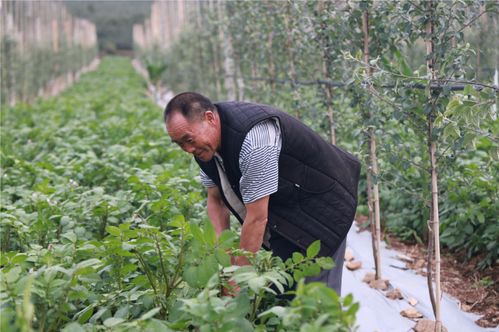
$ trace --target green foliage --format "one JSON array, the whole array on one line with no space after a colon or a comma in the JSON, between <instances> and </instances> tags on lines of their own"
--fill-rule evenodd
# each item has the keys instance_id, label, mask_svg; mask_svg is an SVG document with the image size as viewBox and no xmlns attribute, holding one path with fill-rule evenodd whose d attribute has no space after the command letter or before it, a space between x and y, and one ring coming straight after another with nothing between
<instances>
[{"instance_id":1,"label":"green foliage","mask_svg":"<svg viewBox=\"0 0 499 332\"><path fill-rule=\"evenodd\" d=\"M148 72L150 78L152 82L158 82L166 68L166 65L164 64L156 65L158 64L151 64L151 63L146 65L146 68Z\"/></svg>"},{"instance_id":2,"label":"green foliage","mask_svg":"<svg viewBox=\"0 0 499 332\"><path fill-rule=\"evenodd\" d=\"M425 1L347 1L335 3L326 1L282 2L278 1L250 2L224 2L228 17L220 18L211 6L200 5L202 16L190 23L167 50L140 50L142 59L157 58L167 64L162 82L174 91L199 91L215 100L226 99L222 46L219 30L231 37L236 78L244 82L244 93L237 98L278 107L297 117L328 140L334 127L337 133L337 145L355 154L363 161L367 160L367 132L373 127L377 139L379 174L372 180L380 185L382 221L386 230L410 241L426 242L431 197L428 149L428 140L437 142L437 166L441 212L442 246L453 251L467 251L463 258L483 254L480 267L497 264L497 230L493 215L497 212L498 197L492 188L496 187L499 131L492 105L497 103L497 89L472 84L478 82L491 86L498 51L494 42L497 35L498 3L469 1L454 2L436 1L430 12ZM429 19L435 24L431 37L435 51L428 56L435 61L438 82L430 83L426 65L426 25ZM372 75L368 75L363 57L364 47L362 20L365 9L369 14L369 56ZM462 84L464 89L441 88L438 84ZM360 205L366 206L366 192L360 189ZM317 80L338 83L329 89ZM430 138L427 126L430 119L434 125ZM467 164L475 165L474 171L464 170ZM363 179L360 188L366 188Z\"/></svg>"},{"instance_id":3,"label":"green foliage","mask_svg":"<svg viewBox=\"0 0 499 332\"><path fill-rule=\"evenodd\" d=\"M145 81L135 72L127 59L106 57L97 71L83 75L79 81L60 96L31 105L19 105L13 108L2 108L1 144L2 186L1 204L0 311L0 329L11 331L88 331L105 330L128 331L183 331L193 329L204 331L233 331L236 327L248 331L273 330L280 319L268 320L269 326L257 316L276 305L287 306L289 302L278 297L303 277L316 274L322 268L332 268L331 258L316 258L320 245L317 241L307 251L307 258L299 253L285 263L264 250L254 255L239 250L238 233L226 230L218 239L204 212L203 191L196 177L198 169L189 156L168 141L162 125L161 110L145 97ZM352 317L339 323L346 328L354 325L354 314L338 306L328 310L331 315ZM230 255L248 255L254 265L245 267L232 266ZM222 290L229 287L236 282L240 290L237 296L224 296Z\"/></svg>"},{"instance_id":4,"label":"green foliage","mask_svg":"<svg viewBox=\"0 0 499 332\"><path fill-rule=\"evenodd\" d=\"M204 290L192 299L182 299L182 304L179 308L178 319L172 326L179 328L194 326L204 331L232 331L236 325L245 331L278 331L277 326L285 321L285 317L277 317L273 319L266 317L267 312L280 310L281 306L275 304L289 305L287 300L279 300L279 294L285 293L287 287L291 286L296 282L303 283L303 277L317 275L321 268L329 269L333 266L331 258L321 258L305 257L301 254L295 253L294 257L284 262L279 258L272 256L270 252L260 251L251 260L252 266L223 266L213 260L213 268L212 275L204 286ZM347 308L352 302L351 296L346 298L345 306L338 305L326 306L320 312L336 317L346 317L335 325L346 330L354 326L356 309ZM237 297L216 297L224 287L230 287L229 280L236 282L239 288ZM323 284L317 284L318 292L326 293L330 300L339 304L339 298L333 290L329 289ZM313 301L314 294L301 291L303 285L298 287L297 298L307 301ZM308 316L303 313L294 312L293 316L298 318L301 325L304 321L313 323L313 315ZM193 245L196 245L196 239L206 244L206 232L203 239L195 235ZM317 242L308 249L311 253L318 249L319 244ZM223 242L218 241L218 246Z\"/></svg>"},{"instance_id":5,"label":"green foliage","mask_svg":"<svg viewBox=\"0 0 499 332\"><path fill-rule=\"evenodd\" d=\"M186 299L182 301L182 311L185 312L185 316L190 318L189 324L202 331L224 331L229 332L237 329L245 332L254 330L252 324L245 318L248 314L250 309L250 300L246 293L241 294L235 298L225 297L221 298L217 296L219 291L214 289L206 288L196 298L190 299Z\"/></svg>"},{"instance_id":6,"label":"green foliage","mask_svg":"<svg viewBox=\"0 0 499 332\"><path fill-rule=\"evenodd\" d=\"M344 331L350 331L349 326L352 326L355 320L355 315L359 307L358 303L354 303L351 295L346 296L342 301L335 292L320 283L311 283L306 285L300 280L296 293L296 297L292 301L290 307L284 307L276 306L268 310L260 315L262 319L271 321L276 316L280 322L274 321L272 325L276 325L275 331L305 331L310 332L315 331L320 332L333 331L337 332Z\"/></svg>"},{"instance_id":7,"label":"green foliage","mask_svg":"<svg viewBox=\"0 0 499 332\"><path fill-rule=\"evenodd\" d=\"M470 7L437 5L430 13L424 6L408 3L401 3L402 8L412 13L410 24L411 31L410 40L416 46L427 36L426 25L429 14L434 26L434 32L431 36L435 51L429 56L435 61L437 77L441 82L465 82L463 90L453 91L449 88L430 87L427 70L422 68L411 68L408 63L409 56L395 50L393 60L386 59L375 63L374 85L392 84L396 87L381 98L381 104L393 111L391 118L396 121L382 127L382 139L384 143L381 156L382 181L386 181L386 186L381 195L388 227L403 237L421 241L425 240L430 203L429 172L429 161L427 156L428 140L438 143L437 163L442 244L452 250L466 252L465 258L483 254L479 267L483 268L495 264L497 259L497 244L495 240L499 234L492 217L498 205L498 196L493 188L497 186L494 180L496 176L495 158L497 147L497 123L492 106L496 101L496 92L492 89L476 88L465 80L477 71L470 60L473 53L466 35L460 32L480 15L477 3L469 3ZM425 84L425 89L412 89L411 84ZM429 137L428 124L431 120L435 127ZM397 188L398 195L391 194L392 188ZM397 122L403 124L404 128L396 129ZM408 22L404 20L397 23L407 26Z\"/></svg>"},{"instance_id":8,"label":"green foliage","mask_svg":"<svg viewBox=\"0 0 499 332\"><path fill-rule=\"evenodd\" d=\"M467 159L461 158L457 160L457 166L453 175L447 179L448 190L444 195L445 199L442 200L442 217L451 219L442 226L442 242L446 245L457 250L463 250L468 259L480 253L485 253L483 260L479 263L479 267L483 268L494 264L499 257L499 245L498 241L499 231L499 226L496 221L497 217L495 212L499 207L498 186L499 170L494 160L490 160L490 143L482 139L477 145L477 151L468 152ZM492 173L488 174L483 171L484 167L490 167ZM471 186L473 191L468 190Z\"/></svg>"}]
</instances>

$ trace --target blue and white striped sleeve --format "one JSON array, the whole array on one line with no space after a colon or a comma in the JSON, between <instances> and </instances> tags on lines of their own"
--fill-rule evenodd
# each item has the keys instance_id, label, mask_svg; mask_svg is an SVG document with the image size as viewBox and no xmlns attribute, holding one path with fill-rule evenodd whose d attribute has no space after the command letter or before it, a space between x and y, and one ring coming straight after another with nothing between
<instances>
[{"instance_id":1,"label":"blue and white striped sleeve","mask_svg":"<svg viewBox=\"0 0 499 332\"><path fill-rule=\"evenodd\" d=\"M279 123L277 119L270 119L261 122L254 126L247 134L241 148L239 159L239 163L242 176L240 180L240 189L244 204L248 204L268 195L275 193L278 188L278 164L282 141Z\"/></svg>"},{"instance_id":2,"label":"blue and white striped sleeve","mask_svg":"<svg viewBox=\"0 0 499 332\"><path fill-rule=\"evenodd\" d=\"M203 170L200 170L200 175L201 181L204 187L209 188L211 187L215 187L217 185L211 180L212 179L208 177Z\"/></svg>"}]
</instances>

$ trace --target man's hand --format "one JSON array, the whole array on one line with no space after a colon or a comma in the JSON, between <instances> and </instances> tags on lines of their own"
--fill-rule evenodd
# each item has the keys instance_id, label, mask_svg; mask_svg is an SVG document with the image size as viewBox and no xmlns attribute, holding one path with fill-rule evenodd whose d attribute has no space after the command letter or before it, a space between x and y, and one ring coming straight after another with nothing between
<instances>
[{"instance_id":1,"label":"man's hand","mask_svg":"<svg viewBox=\"0 0 499 332\"><path fill-rule=\"evenodd\" d=\"M251 264L249 260L246 256L233 256L232 255L231 260L232 265L236 265L240 266L251 265Z\"/></svg>"},{"instance_id":2,"label":"man's hand","mask_svg":"<svg viewBox=\"0 0 499 332\"><path fill-rule=\"evenodd\" d=\"M238 295L240 291L240 288L235 281L231 280L228 281L228 285L227 287L223 287L222 291L222 295L225 296L229 296L234 297Z\"/></svg>"}]
</instances>

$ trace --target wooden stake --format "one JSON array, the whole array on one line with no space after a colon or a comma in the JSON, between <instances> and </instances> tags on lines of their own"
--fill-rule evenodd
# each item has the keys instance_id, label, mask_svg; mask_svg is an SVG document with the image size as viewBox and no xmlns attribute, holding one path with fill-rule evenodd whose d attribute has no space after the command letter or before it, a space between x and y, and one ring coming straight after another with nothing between
<instances>
[{"instance_id":1,"label":"wooden stake","mask_svg":"<svg viewBox=\"0 0 499 332\"><path fill-rule=\"evenodd\" d=\"M436 142L433 138L433 127L435 104L435 99L430 90L430 94L428 101L431 105L431 111L428 115L427 119L429 155L430 159L431 185L431 206L432 208L431 213L432 219L431 221L433 234L435 255L435 285L436 291L434 295L435 305L434 309L435 319L435 332L441 332L442 327L440 302L441 296L440 269L440 253L439 230L439 216L438 193L438 187L437 164L436 158L437 146ZM436 74L433 36L434 37L433 15L434 11L433 6L433 0L427 1L428 20L426 27L426 38L425 42L426 46L427 70L432 83L436 78Z\"/></svg>"},{"instance_id":2,"label":"wooden stake","mask_svg":"<svg viewBox=\"0 0 499 332\"><path fill-rule=\"evenodd\" d=\"M298 103L299 97L296 83L297 79L297 75L296 71L294 53L293 49L292 28L291 29L292 22L289 21L293 19L290 12L291 8L291 2L287 1L286 11L284 14L284 20L286 32L286 47L288 54L289 64L290 68L289 69L290 73L292 93L293 99L296 104ZM297 108L295 104L295 115L299 120L301 116L299 106Z\"/></svg>"},{"instance_id":3,"label":"wooden stake","mask_svg":"<svg viewBox=\"0 0 499 332\"><path fill-rule=\"evenodd\" d=\"M228 100L236 100L236 88L234 80L235 74L234 62L233 53L233 47L231 38L230 34L225 32L224 24L219 24L219 41L222 46L223 50L224 78L224 84L226 91ZM226 11L225 13L225 2L221 0L217 0L218 18L219 22L225 20Z\"/></svg>"},{"instance_id":4,"label":"wooden stake","mask_svg":"<svg viewBox=\"0 0 499 332\"><path fill-rule=\"evenodd\" d=\"M209 38L210 46L214 61L213 62L213 68L215 75L216 99L220 99L222 92L222 83L220 78L221 72L221 66L220 61L221 63L218 44L218 38L213 38ZM215 0L209 0L209 11L212 13L216 13L216 5ZM217 26L215 29L215 35L218 37L218 31L219 27Z\"/></svg>"},{"instance_id":5,"label":"wooden stake","mask_svg":"<svg viewBox=\"0 0 499 332\"><path fill-rule=\"evenodd\" d=\"M482 15L485 10L485 4L482 3L480 6L479 15L481 15L478 22L478 28L477 26L478 34L478 45L477 50L476 59L475 80L479 81L481 77L481 59L482 49L484 46L484 24L486 19L486 15Z\"/></svg>"},{"instance_id":6,"label":"wooden stake","mask_svg":"<svg viewBox=\"0 0 499 332\"><path fill-rule=\"evenodd\" d=\"M326 96L326 102L328 118L330 134L330 142L334 145L336 145L336 131L334 119L333 96L333 88L329 85L324 85L323 89ZM328 51L328 46L331 46L327 44L321 46L322 54L322 76L326 79L332 79L332 75L331 70L332 65ZM328 10L331 2L319 1L318 3L316 19L321 20L320 16L323 10ZM326 23L321 21L320 26L322 31L326 31Z\"/></svg>"},{"instance_id":7,"label":"wooden stake","mask_svg":"<svg viewBox=\"0 0 499 332\"><path fill-rule=\"evenodd\" d=\"M369 188L373 188L370 191L369 199L372 200L369 205L372 241L374 261L375 261L376 275L376 279L382 279L381 268L380 245L381 238L380 219L379 190L377 181L378 171L376 149L376 145L375 128L371 125L368 129L368 133L369 157L368 176L367 180ZM366 68L368 77L372 77L372 70L369 63L369 15L367 9L363 13L363 19L364 51L364 61ZM369 120L374 117L370 108L368 114ZM373 86L369 85L369 90L371 90Z\"/></svg>"}]
</instances>

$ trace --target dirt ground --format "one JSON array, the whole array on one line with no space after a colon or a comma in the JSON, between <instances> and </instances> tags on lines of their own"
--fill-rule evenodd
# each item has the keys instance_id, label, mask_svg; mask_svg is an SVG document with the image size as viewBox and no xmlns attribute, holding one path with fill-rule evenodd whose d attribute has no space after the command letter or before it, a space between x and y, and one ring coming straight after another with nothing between
<instances>
[{"instance_id":1,"label":"dirt ground","mask_svg":"<svg viewBox=\"0 0 499 332\"><path fill-rule=\"evenodd\" d=\"M475 313L481 316L475 323L482 327L493 328L499 326L499 266L496 265L490 268L483 270L478 270L476 266L481 257L475 257L471 260L466 262L459 258L464 256L457 253L449 253L443 250L441 260L441 272L442 290L460 301L460 306L462 310ZM402 252L407 256L406 263L406 267L415 270L417 274L427 276L426 262L427 248L419 243L414 244L404 243L391 234L383 234L383 239L387 242L388 246ZM360 227L367 229L367 217L363 216L357 216L357 222Z\"/></svg>"}]
</instances>

